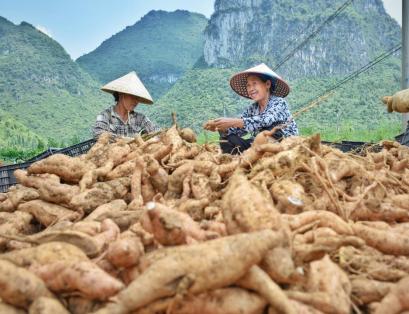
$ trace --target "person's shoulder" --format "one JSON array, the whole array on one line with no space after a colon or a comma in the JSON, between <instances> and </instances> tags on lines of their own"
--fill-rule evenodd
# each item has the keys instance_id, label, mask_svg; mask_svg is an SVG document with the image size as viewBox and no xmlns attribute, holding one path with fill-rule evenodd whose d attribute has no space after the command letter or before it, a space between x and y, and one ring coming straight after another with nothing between
<instances>
[{"instance_id":1,"label":"person's shoulder","mask_svg":"<svg viewBox=\"0 0 409 314\"><path fill-rule=\"evenodd\" d=\"M97 116L96 120L99 121L103 121L108 120L109 117L112 109L112 106L109 107L100 112Z\"/></svg>"},{"instance_id":2,"label":"person's shoulder","mask_svg":"<svg viewBox=\"0 0 409 314\"><path fill-rule=\"evenodd\" d=\"M284 105L288 105L287 100L285 98L273 95L272 95L269 102L270 103L274 105L280 105L278 104Z\"/></svg>"}]
</instances>

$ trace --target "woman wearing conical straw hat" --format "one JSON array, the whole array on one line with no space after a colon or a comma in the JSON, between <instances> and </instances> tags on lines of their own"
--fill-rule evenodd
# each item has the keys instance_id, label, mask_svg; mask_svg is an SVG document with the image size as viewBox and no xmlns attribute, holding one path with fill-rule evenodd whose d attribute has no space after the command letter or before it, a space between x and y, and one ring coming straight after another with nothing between
<instances>
[{"instance_id":1,"label":"woman wearing conical straw hat","mask_svg":"<svg viewBox=\"0 0 409 314\"><path fill-rule=\"evenodd\" d=\"M143 114L134 110L139 103L148 104L154 104L151 96L135 72L133 71L103 86L100 90L113 94L116 103L102 112L98 115L93 130L94 137L98 137L101 133L108 132L117 136L132 137L138 134L150 133L159 129Z\"/></svg>"},{"instance_id":2,"label":"woman wearing conical straw hat","mask_svg":"<svg viewBox=\"0 0 409 314\"><path fill-rule=\"evenodd\" d=\"M260 132L266 130L271 130L275 127L281 125L282 129L278 130L273 136L277 139L290 136L298 135L298 128L290 113L287 102L284 98L289 94L290 90L289 85L279 76L263 63L259 65L234 75L230 81L231 88L239 95L250 99L254 101L243 113L240 118L220 118L206 122L204 128L211 131L219 131L222 140L220 145L224 153L238 154L249 148L256 135ZM246 134L252 135L248 140L241 137Z\"/></svg>"}]
</instances>

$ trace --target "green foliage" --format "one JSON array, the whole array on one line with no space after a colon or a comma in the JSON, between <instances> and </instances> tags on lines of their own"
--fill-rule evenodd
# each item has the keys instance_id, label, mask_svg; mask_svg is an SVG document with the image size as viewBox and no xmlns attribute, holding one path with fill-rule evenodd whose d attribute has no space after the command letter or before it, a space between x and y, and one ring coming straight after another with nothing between
<instances>
[{"instance_id":1,"label":"green foliage","mask_svg":"<svg viewBox=\"0 0 409 314\"><path fill-rule=\"evenodd\" d=\"M89 129L95 120L96 114L109 104L110 98L99 91L99 84L94 80L74 62L59 44L27 23L15 25L4 19L0 19L0 109L8 113L15 119L26 126L32 132L43 138L52 138L65 143L75 136L85 139L90 137Z\"/></svg>"},{"instance_id":2,"label":"green foliage","mask_svg":"<svg viewBox=\"0 0 409 314\"><path fill-rule=\"evenodd\" d=\"M166 92L180 76L196 62L203 52L203 31L208 21L203 15L184 11L178 10L174 12L151 11L135 24L116 34L102 43L97 49L81 57L77 61L82 67L102 82L107 82L119 77L133 70L136 71L154 98L158 98Z\"/></svg>"}]
</instances>

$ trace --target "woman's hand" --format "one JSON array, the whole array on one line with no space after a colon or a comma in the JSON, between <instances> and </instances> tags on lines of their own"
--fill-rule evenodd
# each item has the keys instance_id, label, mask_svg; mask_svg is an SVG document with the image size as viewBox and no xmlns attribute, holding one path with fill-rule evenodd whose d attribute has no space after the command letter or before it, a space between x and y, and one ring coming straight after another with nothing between
<instances>
[{"instance_id":1,"label":"woman's hand","mask_svg":"<svg viewBox=\"0 0 409 314\"><path fill-rule=\"evenodd\" d=\"M234 118L220 118L208 121L203 125L204 129L211 131L225 131L229 128L233 127L242 128L244 127L244 123L242 119Z\"/></svg>"}]
</instances>

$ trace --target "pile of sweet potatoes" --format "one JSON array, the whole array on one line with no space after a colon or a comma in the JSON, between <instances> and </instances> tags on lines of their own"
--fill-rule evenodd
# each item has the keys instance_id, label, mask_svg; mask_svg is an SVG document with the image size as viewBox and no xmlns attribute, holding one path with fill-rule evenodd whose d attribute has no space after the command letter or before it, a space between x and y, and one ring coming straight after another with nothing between
<instances>
[{"instance_id":1,"label":"pile of sweet potatoes","mask_svg":"<svg viewBox=\"0 0 409 314\"><path fill-rule=\"evenodd\" d=\"M0 313L140 313L226 314L301 313L403 313L409 309L409 149L394 142L384 142L380 152L367 151L365 155L346 154L321 142L319 136L286 138L280 143L272 141L271 132L263 132L256 139L251 148L239 156L223 155L215 144L198 145L193 131L175 126L148 137L116 138L104 133L87 154L75 158L57 154L35 163L26 170L16 170L15 175L19 184L0 196Z\"/></svg>"}]
</instances>

